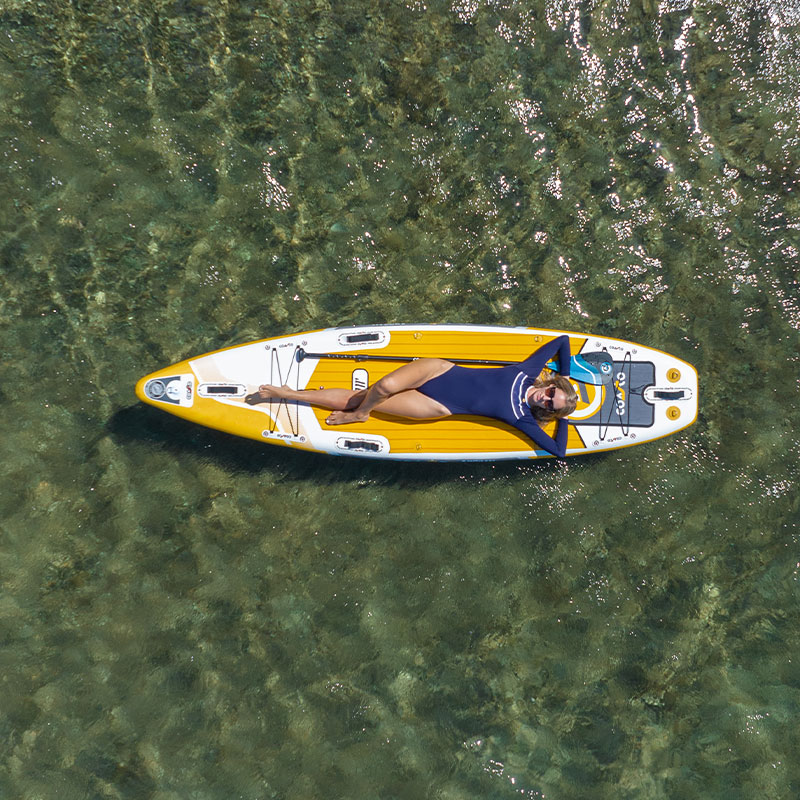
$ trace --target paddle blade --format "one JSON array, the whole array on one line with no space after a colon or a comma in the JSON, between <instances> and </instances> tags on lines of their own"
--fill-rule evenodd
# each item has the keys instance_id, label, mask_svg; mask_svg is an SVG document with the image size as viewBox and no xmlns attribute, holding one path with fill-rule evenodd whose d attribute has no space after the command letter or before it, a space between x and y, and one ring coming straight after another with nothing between
<instances>
[{"instance_id":1,"label":"paddle blade","mask_svg":"<svg viewBox=\"0 0 800 800\"><path fill-rule=\"evenodd\" d=\"M571 357L570 370L570 378L592 385L610 384L613 376L613 361L608 354L601 352L591 352ZM558 371L558 366L555 361L549 361L546 367Z\"/></svg>"}]
</instances>

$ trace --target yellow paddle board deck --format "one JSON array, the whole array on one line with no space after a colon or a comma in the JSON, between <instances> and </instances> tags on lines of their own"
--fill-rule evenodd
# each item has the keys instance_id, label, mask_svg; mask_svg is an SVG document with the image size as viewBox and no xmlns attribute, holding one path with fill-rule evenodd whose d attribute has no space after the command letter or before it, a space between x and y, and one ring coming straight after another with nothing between
<instances>
[{"instance_id":1,"label":"yellow paddle board deck","mask_svg":"<svg viewBox=\"0 0 800 800\"><path fill-rule=\"evenodd\" d=\"M276 400L251 406L243 399L263 384L290 385L293 389L365 388L401 364L392 358L438 358L521 362L547 341L565 332L543 329L437 325L392 325L318 330L231 347L174 364L140 379L135 390L140 400L182 418L238 436L283 446L324 453L389 459L471 461L551 457L522 434L502 422L475 416L458 416L432 421L407 420L376 413L365 423L330 427L324 422L330 411L307 404ZM580 401L570 419L567 456L609 450L656 439L679 431L695 422L698 405L698 377L692 365L657 350L615 339L568 332L572 356L603 353L609 373L602 384L571 377ZM555 422L544 430L554 436Z\"/></svg>"}]
</instances>

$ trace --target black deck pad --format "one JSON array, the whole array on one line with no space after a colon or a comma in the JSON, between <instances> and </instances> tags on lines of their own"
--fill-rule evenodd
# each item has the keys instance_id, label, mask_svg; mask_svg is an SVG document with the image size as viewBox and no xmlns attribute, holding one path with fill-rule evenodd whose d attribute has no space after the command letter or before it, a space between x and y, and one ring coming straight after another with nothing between
<instances>
[{"instance_id":1,"label":"black deck pad","mask_svg":"<svg viewBox=\"0 0 800 800\"><path fill-rule=\"evenodd\" d=\"M653 363L633 361L627 356L624 361L614 361L613 382L605 385L605 397L602 405L591 417L572 421L575 426L600 426L602 438L608 428L621 428L624 434L631 427L641 428L653 426L655 408L643 398L644 390L655 383L655 367Z\"/></svg>"}]
</instances>

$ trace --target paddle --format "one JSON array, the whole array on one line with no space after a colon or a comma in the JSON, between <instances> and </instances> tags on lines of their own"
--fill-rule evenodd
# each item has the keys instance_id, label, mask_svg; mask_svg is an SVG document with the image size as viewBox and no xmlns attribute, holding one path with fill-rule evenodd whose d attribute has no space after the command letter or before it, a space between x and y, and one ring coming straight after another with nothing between
<instances>
[{"instance_id":1,"label":"paddle","mask_svg":"<svg viewBox=\"0 0 800 800\"><path fill-rule=\"evenodd\" d=\"M597 385L610 382L613 369L613 362L610 357L603 353L589 353L571 357L570 372L572 377L582 382ZM295 358L298 363L307 358L339 360L352 360L357 362L374 361L409 363L418 360L420 357L402 356L376 355L365 353L310 353L301 348L297 348ZM456 364L462 364L488 366L510 366L518 364L518 361L508 361L461 358L446 358ZM552 361L547 363L548 368L557 370L556 362Z\"/></svg>"}]
</instances>

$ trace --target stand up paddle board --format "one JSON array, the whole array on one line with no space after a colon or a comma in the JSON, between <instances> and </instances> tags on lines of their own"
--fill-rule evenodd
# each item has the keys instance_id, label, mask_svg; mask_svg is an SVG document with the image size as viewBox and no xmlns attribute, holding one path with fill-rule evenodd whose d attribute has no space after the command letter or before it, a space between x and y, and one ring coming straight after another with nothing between
<instances>
[{"instance_id":1,"label":"stand up paddle board","mask_svg":"<svg viewBox=\"0 0 800 800\"><path fill-rule=\"evenodd\" d=\"M262 384L287 385L295 389L342 388L362 390L405 362L424 357L446 358L464 366L499 366L521 361L547 342L565 332L544 329L438 325L392 325L317 330L235 346L180 362L141 378L135 389L140 400L177 416L231 434L286 447L331 454L400 460L477 461L552 457L520 432L500 421L483 417L462 415L436 420L408 420L374 412L367 422L330 427L324 422L330 411L309 404L277 399L251 406L244 399ZM569 333L572 359L570 380L578 393L577 409L571 415L566 456L610 450L659 439L693 424L698 410L698 376L691 364L654 349L607 337ZM553 437L556 423L552 421L544 430Z\"/></svg>"}]
</instances>

